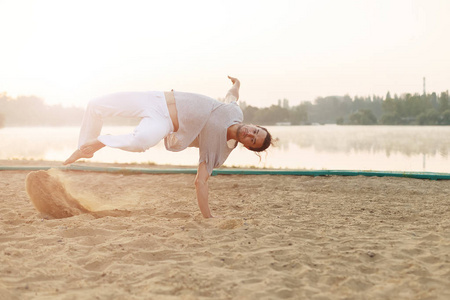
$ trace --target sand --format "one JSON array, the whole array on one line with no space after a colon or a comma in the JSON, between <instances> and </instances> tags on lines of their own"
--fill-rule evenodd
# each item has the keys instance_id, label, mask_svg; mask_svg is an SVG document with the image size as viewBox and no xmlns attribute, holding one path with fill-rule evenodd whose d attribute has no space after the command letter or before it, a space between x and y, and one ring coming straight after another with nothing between
<instances>
[{"instance_id":1,"label":"sand","mask_svg":"<svg viewBox=\"0 0 450 300\"><path fill-rule=\"evenodd\" d=\"M96 203L101 206L102 202L97 199L93 194L83 194L82 189L78 188L70 189L70 184L66 184L64 172L57 169L53 168L47 171L41 170L37 171L33 171L27 174L25 181L26 190L31 202L39 212L44 219L54 219L65 218L83 214L89 214L95 217L116 216L129 216L132 212L125 210L95 210Z\"/></svg>"},{"instance_id":2,"label":"sand","mask_svg":"<svg viewBox=\"0 0 450 300\"><path fill-rule=\"evenodd\" d=\"M83 200L89 212L58 219L44 218L31 203L25 188L26 171L0 171L0 299L450 299L450 181L437 181L397 178L351 177L260 176L239 175L210 177L210 204L216 219L203 219L197 207L193 183L195 175L130 175L66 171L62 175L72 198ZM115 209L129 211L125 216L98 216L88 213Z\"/></svg>"}]
</instances>

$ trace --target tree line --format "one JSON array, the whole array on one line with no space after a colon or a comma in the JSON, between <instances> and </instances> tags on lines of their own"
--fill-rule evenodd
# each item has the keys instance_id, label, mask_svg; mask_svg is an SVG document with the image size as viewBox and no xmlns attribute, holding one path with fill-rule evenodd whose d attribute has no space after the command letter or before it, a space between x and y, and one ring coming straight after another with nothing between
<instances>
[{"instance_id":1,"label":"tree line","mask_svg":"<svg viewBox=\"0 0 450 300\"><path fill-rule=\"evenodd\" d=\"M344 96L337 96L319 97L313 102L304 102L296 106L290 107L287 99L279 100L278 105L262 108L247 106L245 102L241 103L245 122L264 125L274 125L281 123L295 125L324 124L355 125L450 125L450 113L449 94L447 90L439 95L435 93L419 95L420 94L405 94L392 97L388 91L385 98L378 96L356 97Z\"/></svg>"},{"instance_id":2,"label":"tree line","mask_svg":"<svg viewBox=\"0 0 450 300\"><path fill-rule=\"evenodd\" d=\"M29 126L80 126L84 113L84 109L76 107L64 107L61 105L49 105L45 104L44 100L35 96L20 96L16 98L9 97L6 93L0 93L0 127ZM109 125L133 125L137 123L135 119L132 120L116 117L114 118L108 118L105 123Z\"/></svg>"},{"instance_id":3,"label":"tree line","mask_svg":"<svg viewBox=\"0 0 450 300\"><path fill-rule=\"evenodd\" d=\"M20 96L16 98L12 98L4 93L0 95L0 124L4 126L62 126L79 125L83 114L83 109L73 107L67 108L57 105L50 106L45 104L43 99L33 96Z\"/></svg>"},{"instance_id":4,"label":"tree line","mask_svg":"<svg viewBox=\"0 0 450 300\"><path fill-rule=\"evenodd\" d=\"M363 97L337 96L319 97L313 102L304 102L295 106L290 106L288 99L278 100L278 104L260 108L248 105L244 102L240 103L244 116L245 122L263 125L289 124L294 125L325 124L354 125L450 125L450 111L449 94L448 91L438 94L406 94L399 96L395 95L391 97L389 91L385 97L373 96ZM43 99L33 96L20 96L16 98L12 98L3 93L0 97L0 127L7 126L79 126L84 112L83 108L71 107L64 107L60 105L46 105ZM105 123L111 125L136 125L136 119L110 118Z\"/></svg>"}]
</instances>

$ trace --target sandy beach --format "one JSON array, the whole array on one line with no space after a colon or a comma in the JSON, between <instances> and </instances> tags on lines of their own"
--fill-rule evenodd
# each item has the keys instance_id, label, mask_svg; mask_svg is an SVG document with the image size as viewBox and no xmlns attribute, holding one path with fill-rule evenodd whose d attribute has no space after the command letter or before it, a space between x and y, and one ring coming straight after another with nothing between
<instances>
[{"instance_id":1,"label":"sandy beach","mask_svg":"<svg viewBox=\"0 0 450 300\"><path fill-rule=\"evenodd\" d=\"M129 215L96 217L88 213L61 219L47 219L42 217L31 203L25 189L25 179L29 171L0 171L0 299L450 299L450 181L439 181L383 177L326 177L247 175L220 175L209 178L210 204L213 214L220 218L203 219L197 206L193 182L195 175L185 174L164 175L103 173L68 171L61 172L69 191L95 211L118 209L130 211ZM38 162L11 161L10 165L32 165Z\"/></svg>"}]
</instances>

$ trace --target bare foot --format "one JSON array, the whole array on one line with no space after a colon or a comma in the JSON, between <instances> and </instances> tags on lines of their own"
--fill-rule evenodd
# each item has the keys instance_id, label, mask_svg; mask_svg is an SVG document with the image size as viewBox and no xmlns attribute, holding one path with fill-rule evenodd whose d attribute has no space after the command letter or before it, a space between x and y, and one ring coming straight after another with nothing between
<instances>
[{"instance_id":1,"label":"bare foot","mask_svg":"<svg viewBox=\"0 0 450 300\"><path fill-rule=\"evenodd\" d=\"M96 152L102 148L106 146L105 145L96 139L92 139L94 140L89 141L83 145L72 154L63 164L64 165L70 164L82 158L92 158L95 152Z\"/></svg>"},{"instance_id":2,"label":"bare foot","mask_svg":"<svg viewBox=\"0 0 450 300\"><path fill-rule=\"evenodd\" d=\"M63 165L67 165L72 163L82 158L92 158L93 156L93 152L92 154L83 152L82 150L78 149L63 163Z\"/></svg>"},{"instance_id":3,"label":"bare foot","mask_svg":"<svg viewBox=\"0 0 450 300\"><path fill-rule=\"evenodd\" d=\"M96 139L92 139L81 146L80 149L83 153L88 154L93 154L102 148L106 146L98 140Z\"/></svg>"}]
</instances>

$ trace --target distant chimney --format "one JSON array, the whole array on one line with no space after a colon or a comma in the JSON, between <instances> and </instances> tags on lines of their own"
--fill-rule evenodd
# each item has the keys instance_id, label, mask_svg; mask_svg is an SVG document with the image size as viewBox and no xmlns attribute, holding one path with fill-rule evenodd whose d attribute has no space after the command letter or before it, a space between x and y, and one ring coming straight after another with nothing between
<instances>
[{"instance_id":1,"label":"distant chimney","mask_svg":"<svg viewBox=\"0 0 450 300\"><path fill-rule=\"evenodd\" d=\"M427 78L423 77L423 95L426 95L426 79Z\"/></svg>"}]
</instances>

